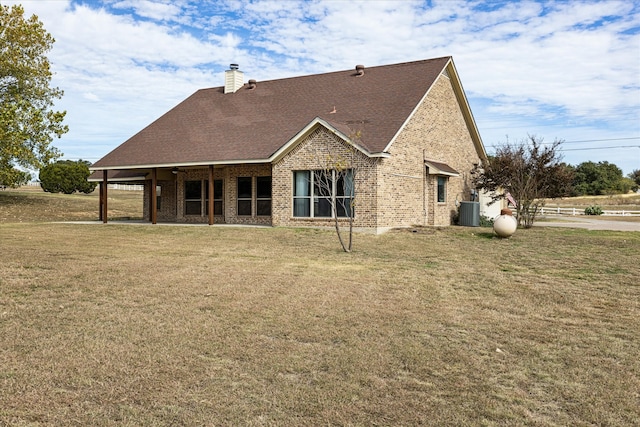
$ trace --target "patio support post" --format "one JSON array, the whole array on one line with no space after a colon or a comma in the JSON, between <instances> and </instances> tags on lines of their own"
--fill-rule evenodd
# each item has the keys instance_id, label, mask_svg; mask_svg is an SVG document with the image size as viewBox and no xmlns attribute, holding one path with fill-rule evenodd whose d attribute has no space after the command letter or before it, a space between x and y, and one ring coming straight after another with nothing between
<instances>
[{"instance_id":1,"label":"patio support post","mask_svg":"<svg viewBox=\"0 0 640 427\"><path fill-rule=\"evenodd\" d=\"M153 168L151 172L151 189L150 193L151 197L150 204L150 220L152 224L157 224L157 168Z\"/></svg>"},{"instance_id":2,"label":"patio support post","mask_svg":"<svg viewBox=\"0 0 640 427\"><path fill-rule=\"evenodd\" d=\"M108 207L107 203L108 197L108 171L103 169L103 179L101 183L100 206L100 217L102 222L106 224L108 219L107 215L108 211Z\"/></svg>"},{"instance_id":3,"label":"patio support post","mask_svg":"<svg viewBox=\"0 0 640 427\"><path fill-rule=\"evenodd\" d=\"M208 206L208 224L213 226L214 222L214 166L209 164L208 185L208 202L207 200Z\"/></svg>"},{"instance_id":4,"label":"patio support post","mask_svg":"<svg viewBox=\"0 0 640 427\"><path fill-rule=\"evenodd\" d=\"M100 181L99 186L99 221L103 221L103 201L104 185L103 181Z\"/></svg>"}]
</instances>

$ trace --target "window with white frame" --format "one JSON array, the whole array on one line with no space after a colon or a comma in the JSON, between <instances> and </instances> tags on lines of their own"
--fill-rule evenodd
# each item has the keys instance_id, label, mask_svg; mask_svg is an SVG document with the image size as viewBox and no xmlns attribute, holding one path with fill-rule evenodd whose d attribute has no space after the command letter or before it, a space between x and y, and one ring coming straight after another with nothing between
<instances>
[{"instance_id":1,"label":"window with white frame","mask_svg":"<svg viewBox=\"0 0 640 427\"><path fill-rule=\"evenodd\" d=\"M349 217L352 212L352 203L354 194L353 171L349 170L339 172L335 170L304 170L293 172L293 217L329 218L333 217L332 205L335 204L337 217Z\"/></svg>"}]
</instances>

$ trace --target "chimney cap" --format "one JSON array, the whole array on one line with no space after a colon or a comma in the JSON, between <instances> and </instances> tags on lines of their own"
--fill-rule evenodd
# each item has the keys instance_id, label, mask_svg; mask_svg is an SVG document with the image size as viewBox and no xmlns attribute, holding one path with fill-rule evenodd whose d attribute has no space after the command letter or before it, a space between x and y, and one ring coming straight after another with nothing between
<instances>
[{"instance_id":1,"label":"chimney cap","mask_svg":"<svg viewBox=\"0 0 640 427\"><path fill-rule=\"evenodd\" d=\"M364 71L365 67L364 65L359 64L355 66L356 72L356 76L360 76L364 75Z\"/></svg>"},{"instance_id":2,"label":"chimney cap","mask_svg":"<svg viewBox=\"0 0 640 427\"><path fill-rule=\"evenodd\" d=\"M239 65L236 63L231 63L230 65L230 69L233 70L237 70L239 69Z\"/></svg>"}]
</instances>

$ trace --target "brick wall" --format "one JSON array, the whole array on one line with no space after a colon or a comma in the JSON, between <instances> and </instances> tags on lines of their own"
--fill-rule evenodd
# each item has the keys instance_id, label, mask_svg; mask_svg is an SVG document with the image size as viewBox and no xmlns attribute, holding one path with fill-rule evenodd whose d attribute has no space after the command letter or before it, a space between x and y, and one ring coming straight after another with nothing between
<instances>
[{"instance_id":1,"label":"brick wall","mask_svg":"<svg viewBox=\"0 0 640 427\"><path fill-rule=\"evenodd\" d=\"M425 100L407 123L389 150L391 157L381 161L378 171L379 192L378 203L379 216L378 227L421 225L449 225L456 210L456 200L469 200L470 184L470 172L479 159L448 77L441 75L432 87ZM424 158L445 163L457 170L461 176L448 178L446 203L437 203L437 177L425 173Z\"/></svg>"},{"instance_id":2,"label":"brick wall","mask_svg":"<svg viewBox=\"0 0 640 427\"><path fill-rule=\"evenodd\" d=\"M176 185L175 180L161 180L157 180L157 184L160 188L158 195L160 196L160 203L157 215L157 221L175 221L176 215ZM150 205L151 181L147 180L144 184L143 211L143 216L145 220L150 221Z\"/></svg>"},{"instance_id":3,"label":"brick wall","mask_svg":"<svg viewBox=\"0 0 640 427\"><path fill-rule=\"evenodd\" d=\"M328 218L301 218L293 216L293 171L300 170L313 170L324 169L336 161L328 157L329 153L336 158L344 159L355 171L355 208L354 227L376 227L376 199L377 195L375 181L377 160L370 159L347 144L334 134L323 127L319 126L290 152L279 161L273 165L272 177L273 193L273 225L282 226L301 226L332 227L335 220ZM345 224L347 219L338 219Z\"/></svg>"}]
</instances>

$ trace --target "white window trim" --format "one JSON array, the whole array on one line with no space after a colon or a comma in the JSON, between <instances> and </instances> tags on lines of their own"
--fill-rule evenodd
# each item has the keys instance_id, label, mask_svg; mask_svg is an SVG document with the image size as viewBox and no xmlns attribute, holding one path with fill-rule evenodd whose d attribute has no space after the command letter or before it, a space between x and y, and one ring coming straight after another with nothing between
<instances>
[{"instance_id":1,"label":"white window trim","mask_svg":"<svg viewBox=\"0 0 640 427\"><path fill-rule=\"evenodd\" d=\"M436 202L439 204L446 204L447 202L448 185L449 181L449 177L445 175L437 175L436 178ZM439 184L441 178L444 182L443 187L443 201L440 201L439 192L440 185Z\"/></svg>"},{"instance_id":2,"label":"white window trim","mask_svg":"<svg viewBox=\"0 0 640 427\"><path fill-rule=\"evenodd\" d=\"M307 170L293 170L294 184L295 186L295 172L309 172L309 196L295 196L295 187L292 199L292 217L295 218L325 220L335 219L334 210L332 207L330 216L315 216L315 202L317 199L326 198L323 196L317 196L314 194L315 172L325 171L321 169L311 169ZM335 206L338 199L347 199L351 197L346 195L342 196L337 196L337 183L336 170L331 170L331 203ZM309 200L310 207L309 208L310 216L295 216L295 200L301 200L299 199ZM348 218L348 216L338 216L338 219Z\"/></svg>"}]
</instances>

